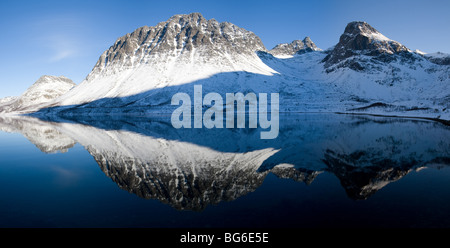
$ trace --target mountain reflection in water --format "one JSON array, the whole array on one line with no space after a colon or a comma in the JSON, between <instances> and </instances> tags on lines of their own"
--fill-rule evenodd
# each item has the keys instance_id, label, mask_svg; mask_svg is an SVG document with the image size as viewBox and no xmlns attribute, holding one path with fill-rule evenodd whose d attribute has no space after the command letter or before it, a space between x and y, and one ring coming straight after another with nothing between
<instances>
[{"instance_id":1,"label":"mountain reflection in water","mask_svg":"<svg viewBox=\"0 0 450 248\"><path fill-rule=\"evenodd\" d=\"M145 199L156 199L177 209L200 211L211 205L226 201L232 201L253 191L261 186L268 173L308 184L314 183L314 179L322 172L332 173L339 179L349 198L357 200L366 199L391 182L398 180L410 172L426 167L438 169L450 165L450 127L431 121L398 118L355 116L327 114L280 115L280 130L278 138L273 140L260 140L260 129L174 129L170 123L170 116L160 116L144 118L82 118L64 119L56 118L44 120L31 117L0 117L0 131L19 132L45 153L65 152L77 143L81 144L94 158L103 172L121 188Z\"/></svg>"}]
</instances>

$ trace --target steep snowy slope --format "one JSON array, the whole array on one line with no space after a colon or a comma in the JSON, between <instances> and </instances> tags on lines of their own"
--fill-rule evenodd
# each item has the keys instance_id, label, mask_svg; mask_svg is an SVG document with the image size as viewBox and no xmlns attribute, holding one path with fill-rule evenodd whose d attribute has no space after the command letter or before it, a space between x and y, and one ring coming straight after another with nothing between
<instances>
[{"instance_id":1,"label":"steep snowy slope","mask_svg":"<svg viewBox=\"0 0 450 248\"><path fill-rule=\"evenodd\" d=\"M20 112L22 111L39 110L39 105L50 102L55 99L66 93L76 85L69 79L63 76L59 77L46 75L41 77L19 97L11 97L0 102L0 113Z\"/></svg>"}]
</instances>

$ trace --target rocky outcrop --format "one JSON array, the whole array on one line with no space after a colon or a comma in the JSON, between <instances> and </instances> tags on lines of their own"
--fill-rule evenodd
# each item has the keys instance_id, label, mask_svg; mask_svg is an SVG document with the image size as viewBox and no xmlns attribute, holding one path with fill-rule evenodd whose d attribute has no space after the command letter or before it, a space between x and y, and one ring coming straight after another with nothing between
<instances>
[{"instance_id":1,"label":"rocky outcrop","mask_svg":"<svg viewBox=\"0 0 450 248\"><path fill-rule=\"evenodd\" d=\"M302 40L295 40L292 42L288 44L288 43L279 44L268 52L277 57L292 56L296 54L301 54L314 51L321 51L321 49L317 47L314 43L310 38L311 37L306 37Z\"/></svg>"},{"instance_id":2,"label":"rocky outcrop","mask_svg":"<svg viewBox=\"0 0 450 248\"><path fill-rule=\"evenodd\" d=\"M92 72L97 73L103 69L117 65L124 67L130 67L141 63L145 63L152 58L158 58L159 61L166 61L172 57L177 57L181 55L190 56L195 49L201 54L203 59L210 59L228 54L232 56L237 54L244 55L252 55L257 51L267 51L259 37L253 33L228 22L220 23L214 19L207 20L199 13L192 13L185 15L175 15L168 20L160 23L152 27L145 26L137 29L133 32L121 37L107 50L102 54Z\"/></svg>"},{"instance_id":3,"label":"rocky outcrop","mask_svg":"<svg viewBox=\"0 0 450 248\"><path fill-rule=\"evenodd\" d=\"M326 68L330 67L346 60L352 57L364 55L371 57L378 57L381 59L383 55L393 55L411 51L408 48L398 42L389 39L367 23L358 21L356 22L352 22L347 25L344 32L341 36L339 41L332 51L323 60L324 64ZM347 66L355 70L362 70L361 66L356 65L355 63L348 63Z\"/></svg>"}]
</instances>

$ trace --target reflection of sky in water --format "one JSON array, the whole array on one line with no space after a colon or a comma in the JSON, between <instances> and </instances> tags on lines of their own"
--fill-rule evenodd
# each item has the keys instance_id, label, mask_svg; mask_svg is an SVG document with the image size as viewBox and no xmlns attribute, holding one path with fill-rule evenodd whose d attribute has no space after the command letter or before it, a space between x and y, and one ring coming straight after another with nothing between
<instances>
[{"instance_id":1,"label":"reflection of sky in water","mask_svg":"<svg viewBox=\"0 0 450 248\"><path fill-rule=\"evenodd\" d=\"M252 226L350 226L354 225L383 226L407 226L450 225L447 210L450 204L448 189L450 156L449 127L430 121L309 114L305 115L281 116L279 137L274 140L259 140L259 130L246 129L176 130L162 120L82 120L83 125L61 120L51 123L28 118L1 119L0 124L0 134L0 193L5 203L1 206L0 222L4 226L146 226L154 227L225 226L245 225Z\"/></svg>"}]
</instances>

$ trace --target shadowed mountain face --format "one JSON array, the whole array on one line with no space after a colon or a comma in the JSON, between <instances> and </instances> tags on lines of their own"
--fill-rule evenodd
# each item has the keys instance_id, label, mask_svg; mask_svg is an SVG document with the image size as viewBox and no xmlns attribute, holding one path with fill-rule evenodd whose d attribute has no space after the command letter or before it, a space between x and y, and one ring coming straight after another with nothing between
<instances>
[{"instance_id":1,"label":"shadowed mountain face","mask_svg":"<svg viewBox=\"0 0 450 248\"><path fill-rule=\"evenodd\" d=\"M346 27L344 33L341 37L338 45L344 46L351 50L358 51L362 51L367 50L371 55L375 55L383 53L387 53L391 54L398 53L404 51L409 51L406 47L398 42L391 40L383 35L378 31L367 23L365 22L350 22Z\"/></svg>"},{"instance_id":2,"label":"shadowed mountain face","mask_svg":"<svg viewBox=\"0 0 450 248\"><path fill-rule=\"evenodd\" d=\"M389 158L385 158L375 154L368 154L362 150L351 154L336 154L332 151L326 151L324 162L328 167L329 171L333 172L340 180L342 185L346 190L349 197L353 199L364 200L366 199L391 182L396 181L400 179L407 174L411 172L412 168L417 168L420 163L412 158L408 161L396 161ZM372 163L366 167L359 166L363 163L367 163L367 162Z\"/></svg>"},{"instance_id":3,"label":"shadowed mountain face","mask_svg":"<svg viewBox=\"0 0 450 248\"><path fill-rule=\"evenodd\" d=\"M168 116L136 119L55 119L51 122L26 117L0 118L0 130L21 133L45 152L65 150L76 142L82 145L95 159L103 172L121 188L146 199L156 199L177 209L201 211L207 207L225 201L231 201L257 190L270 172L281 178L312 184L321 173L330 173L336 176L351 199L366 199L391 182L399 180L408 173L426 167L437 168L450 165L450 132L449 127L436 122L387 118L375 118L332 115L281 115L280 136L274 140L260 140L258 129L175 129L167 122ZM48 134L42 139L42 133ZM44 132L33 131L38 129Z\"/></svg>"},{"instance_id":4,"label":"shadowed mountain face","mask_svg":"<svg viewBox=\"0 0 450 248\"><path fill-rule=\"evenodd\" d=\"M446 54L439 52L431 54L424 54L423 56L429 60L430 61L436 64L441 65L450 65L450 55L448 54Z\"/></svg>"}]
</instances>

